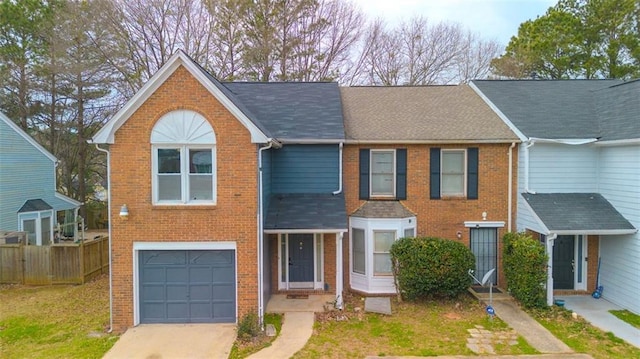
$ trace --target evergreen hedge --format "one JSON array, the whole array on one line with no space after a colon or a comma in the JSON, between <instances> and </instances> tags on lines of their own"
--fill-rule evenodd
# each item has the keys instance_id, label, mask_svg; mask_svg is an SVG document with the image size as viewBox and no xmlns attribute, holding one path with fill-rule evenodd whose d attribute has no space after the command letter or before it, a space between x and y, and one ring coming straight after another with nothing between
<instances>
[{"instance_id":1,"label":"evergreen hedge","mask_svg":"<svg viewBox=\"0 0 640 359\"><path fill-rule=\"evenodd\" d=\"M545 286L547 275L547 269L548 257L542 244L525 233L506 233L503 238L503 267L508 285L508 289L513 297L522 303L522 305L528 308L541 308L546 306L546 293Z\"/></svg>"},{"instance_id":2,"label":"evergreen hedge","mask_svg":"<svg viewBox=\"0 0 640 359\"><path fill-rule=\"evenodd\" d=\"M399 292L402 298L410 300L438 297L453 298L466 291L471 283L471 279L467 272L475 267L475 258L470 249L461 243L440 238L430 237L410 237L400 239L393 244L390 251L394 275Z\"/></svg>"}]
</instances>

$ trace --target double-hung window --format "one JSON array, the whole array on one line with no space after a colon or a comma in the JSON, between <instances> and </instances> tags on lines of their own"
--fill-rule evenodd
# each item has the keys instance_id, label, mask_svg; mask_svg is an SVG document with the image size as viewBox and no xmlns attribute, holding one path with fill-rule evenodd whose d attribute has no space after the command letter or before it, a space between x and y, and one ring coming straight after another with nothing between
<instances>
[{"instance_id":1,"label":"double-hung window","mask_svg":"<svg viewBox=\"0 0 640 359\"><path fill-rule=\"evenodd\" d=\"M444 196L464 196L466 193L465 179L466 180L465 172L466 164L466 150L442 150L441 171L442 184L441 193Z\"/></svg>"},{"instance_id":2,"label":"double-hung window","mask_svg":"<svg viewBox=\"0 0 640 359\"><path fill-rule=\"evenodd\" d=\"M370 178L371 182L371 196L380 196L395 197L395 150L371 150L371 174Z\"/></svg>"},{"instance_id":3,"label":"double-hung window","mask_svg":"<svg viewBox=\"0 0 640 359\"><path fill-rule=\"evenodd\" d=\"M363 200L376 199L389 200L387 199L405 200L407 197L407 148L397 148L395 149L360 149L359 154L359 198Z\"/></svg>"},{"instance_id":4,"label":"double-hung window","mask_svg":"<svg viewBox=\"0 0 640 359\"><path fill-rule=\"evenodd\" d=\"M479 148L475 147L471 147L464 149L443 149L434 147L430 149L430 199L440 199L444 197L465 197L468 199L478 199L479 193Z\"/></svg>"},{"instance_id":5,"label":"double-hung window","mask_svg":"<svg viewBox=\"0 0 640 359\"><path fill-rule=\"evenodd\" d=\"M215 135L211 126L202 116L192 111L180 110L169 113L162 117L153 128L151 139L153 150L153 192L154 204L216 204L216 166Z\"/></svg>"},{"instance_id":6,"label":"double-hung window","mask_svg":"<svg viewBox=\"0 0 640 359\"><path fill-rule=\"evenodd\" d=\"M396 231L374 231L374 244L373 253L374 271L374 275L391 275L392 273L390 250L395 240L396 235Z\"/></svg>"}]
</instances>

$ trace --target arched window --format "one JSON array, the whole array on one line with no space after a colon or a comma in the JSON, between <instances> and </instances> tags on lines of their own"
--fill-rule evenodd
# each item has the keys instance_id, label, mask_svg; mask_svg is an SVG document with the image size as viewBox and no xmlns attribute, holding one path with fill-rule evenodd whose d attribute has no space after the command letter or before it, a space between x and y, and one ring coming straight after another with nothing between
<instances>
[{"instance_id":1,"label":"arched window","mask_svg":"<svg viewBox=\"0 0 640 359\"><path fill-rule=\"evenodd\" d=\"M213 129L203 116L193 111L185 110L177 110L166 114L157 121L151 133L151 137L153 164L153 204L216 204L216 137Z\"/></svg>"}]
</instances>

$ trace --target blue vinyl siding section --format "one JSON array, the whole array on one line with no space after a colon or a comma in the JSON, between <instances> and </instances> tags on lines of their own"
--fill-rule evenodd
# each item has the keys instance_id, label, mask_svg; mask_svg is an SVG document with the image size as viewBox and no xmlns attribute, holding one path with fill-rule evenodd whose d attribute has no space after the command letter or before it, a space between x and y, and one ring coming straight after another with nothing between
<instances>
[{"instance_id":1,"label":"blue vinyl siding section","mask_svg":"<svg viewBox=\"0 0 640 359\"><path fill-rule=\"evenodd\" d=\"M272 152L272 184L272 193L329 193L338 189L339 166L339 145L286 145L281 148Z\"/></svg>"},{"instance_id":2,"label":"blue vinyl siding section","mask_svg":"<svg viewBox=\"0 0 640 359\"><path fill-rule=\"evenodd\" d=\"M74 208L74 206L55 197L55 165L53 161L3 121L0 119L0 230L18 230L18 216L17 212L28 199L42 199L56 210L60 210Z\"/></svg>"}]
</instances>

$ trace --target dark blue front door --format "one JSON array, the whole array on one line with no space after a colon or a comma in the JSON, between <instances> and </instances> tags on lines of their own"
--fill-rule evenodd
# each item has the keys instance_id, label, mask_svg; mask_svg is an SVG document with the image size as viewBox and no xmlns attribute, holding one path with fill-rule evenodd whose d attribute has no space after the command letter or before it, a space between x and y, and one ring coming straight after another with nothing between
<instances>
[{"instance_id":1,"label":"dark blue front door","mask_svg":"<svg viewBox=\"0 0 640 359\"><path fill-rule=\"evenodd\" d=\"M574 236L570 235L560 235L554 240L553 257L553 284L554 289L574 289Z\"/></svg>"},{"instance_id":2,"label":"dark blue front door","mask_svg":"<svg viewBox=\"0 0 640 359\"><path fill-rule=\"evenodd\" d=\"M288 236L289 254L289 282L307 282L312 283L314 280L314 247L313 234L291 234Z\"/></svg>"}]
</instances>

